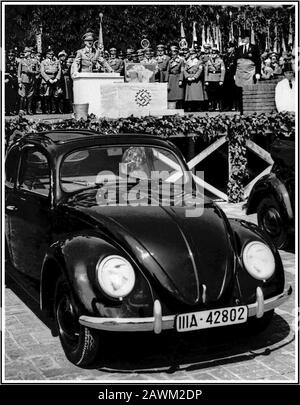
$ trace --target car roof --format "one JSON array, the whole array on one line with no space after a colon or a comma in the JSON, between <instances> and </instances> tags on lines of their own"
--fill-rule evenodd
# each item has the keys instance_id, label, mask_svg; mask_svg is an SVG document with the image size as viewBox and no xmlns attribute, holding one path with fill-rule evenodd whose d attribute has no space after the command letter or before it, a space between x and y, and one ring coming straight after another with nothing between
<instances>
[{"instance_id":1,"label":"car roof","mask_svg":"<svg viewBox=\"0 0 300 405\"><path fill-rule=\"evenodd\" d=\"M109 134L105 134L90 130L83 130L64 129L62 130L54 130L35 133L29 133L21 139L25 143L32 142L40 144L46 148L50 145L61 145L83 141L83 143L90 143L95 144L95 141L99 141L107 144L112 141L118 143L138 140L159 143L164 143L167 141L155 135L140 133L129 133Z\"/></svg>"},{"instance_id":2,"label":"car roof","mask_svg":"<svg viewBox=\"0 0 300 405\"><path fill-rule=\"evenodd\" d=\"M171 149L174 153L183 157L180 151L175 144L168 140L156 135L141 133L131 133L105 134L90 130L81 129L77 130L71 129L64 129L60 130L54 130L32 133L30 133L24 136L8 148L7 153L9 153L10 149L17 145L21 147L28 145L34 145L43 149L51 156L56 157L63 155L70 152L75 149L97 146L107 146L127 144L142 145L149 145Z\"/></svg>"}]
</instances>

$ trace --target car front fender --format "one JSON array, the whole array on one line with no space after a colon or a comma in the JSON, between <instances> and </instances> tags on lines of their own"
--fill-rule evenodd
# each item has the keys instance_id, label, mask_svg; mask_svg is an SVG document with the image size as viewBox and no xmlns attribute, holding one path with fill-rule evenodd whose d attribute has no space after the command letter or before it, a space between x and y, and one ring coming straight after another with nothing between
<instances>
[{"instance_id":1,"label":"car front fender","mask_svg":"<svg viewBox=\"0 0 300 405\"><path fill-rule=\"evenodd\" d=\"M63 274L67 281L72 292L73 297L79 307L83 309L84 313L93 315L110 316L114 313L117 316L129 315L137 309L135 307L137 296L143 300L138 307L143 307L146 312L148 307L152 309L153 299L150 287L134 262L122 249L111 244L97 235L89 234L82 234L54 243L49 250L45 258L42 271L41 284L41 308L46 309L54 295L56 281L59 275ZM127 302L127 296L122 300L113 300L107 297L101 290L98 285L96 272L96 268L98 261L109 255L119 255L123 256L129 260L136 270L136 285L132 293L128 296L133 305L131 309Z\"/></svg>"},{"instance_id":2,"label":"car front fender","mask_svg":"<svg viewBox=\"0 0 300 405\"><path fill-rule=\"evenodd\" d=\"M284 287L284 272L282 262L278 251L270 239L265 236L257 225L240 219L229 219L230 224L234 235L235 246L238 264L236 274L237 279L240 290L241 296L245 303L251 303L255 301L257 287L261 288L266 298L270 298L277 294L282 294ZM271 278L265 281L256 279L251 276L246 269L243 262L243 250L246 245L253 241L259 241L268 245L274 255L275 263L275 271Z\"/></svg>"}]
</instances>

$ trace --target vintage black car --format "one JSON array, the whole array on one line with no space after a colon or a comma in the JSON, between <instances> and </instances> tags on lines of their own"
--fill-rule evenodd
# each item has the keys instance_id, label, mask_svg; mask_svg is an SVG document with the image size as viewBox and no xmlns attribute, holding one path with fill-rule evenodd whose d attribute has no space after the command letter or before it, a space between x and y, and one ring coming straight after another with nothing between
<instances>
[{"instance_id":1,"label":"vintage black car","mask_svg":"<svg viewBox=\"0 0 300 405\"><path fill-rule=\"evenodd\" d=\"M274 162L270 174L264 176L256 183L252 189L247 202L247 214L257 213L258 224L261 228L279 249L293 249L295 245L294 241L295 231L295 139L281 139L277 138L273 143L270 152Z\"/></svg>"},{"instance_id":2,"label":"vintage black car","mask_svg":"<svg viewBox=\"0 0 300 405\"><path fill-rule=\"evenodd\" d=\"M9 147L6 158L6 254L11 263L9 267L40 284L40 307L53 317L61 343L68 359L76 365L85 366L93 363L101 345L101 336L109 331L121 332L148 331L157 334L169 329L179 333L243 323L259 328L264 327L270 322L275 308L285 301L291 293L291 287L284 289L284 273L281 259L274 245L266 240L257 226L241 220L229 219L215 203L204 197L201 215L191 215L194 206L191 202L198 189L180 152L171 142L152 136L142 135L103 135L83 130L63 130L26 135ZM126 200L126 190L131 192L140 183L144 183L132 199ZM192 185L189 197L182 204L183 186ZM170 203L165 204L164 186L171 186ZM156 180L151 174L164 174ZM179 177L183 182L177 185Z\"/></svg>"}]
</instances>

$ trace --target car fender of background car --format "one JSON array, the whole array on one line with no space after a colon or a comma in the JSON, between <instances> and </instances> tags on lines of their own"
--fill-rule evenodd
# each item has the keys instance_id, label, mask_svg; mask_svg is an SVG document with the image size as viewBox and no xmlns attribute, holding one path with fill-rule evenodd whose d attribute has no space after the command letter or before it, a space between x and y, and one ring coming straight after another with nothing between
<instances>
[{"instance_id":1,"label":"car fender of background car","mask_svg":"<svg viewBox=\"0 0 300 405\"><path fill-rule=\"evenodd\" d=\"M108 169L129 157L152 167L169 167L170 174L177 170L189 171L181 154L173 144L157 137L140 134L101 135L91 131L62 130L26 135L8 149L6 161L6 256L17 271L39 282L41 308L52 318L67 358L78 366L89 366L101 355L103 332L146 332L158 334L171 329L179 333L245 323L258 330L267 326L271 320L275 308L284 302L292 292L291 287L285 287L283 266L277 249L256 225L237 219L229 219L217 205L206 198L202 215L197 217L185 217L185 207L169 206L112 206L103 204L103 186L90 181L98 169Z\"/></svg>"},{"instance_id":2,"label":"car fender of background car","mask_svg":"<svg viewBox=\"0 0 300 405\"><path fill-rule=\"evenodd\" d=\"M258 225L273 242L279 248L294 248L295 224L295 160L294 156L295 146L294 140L286 139L276 139L271 148L271 155L275 161L270 173L264 176L256 182L252 189L248 198L246 213L251 214L257 212Z\"/></svg>"}]
</instances>

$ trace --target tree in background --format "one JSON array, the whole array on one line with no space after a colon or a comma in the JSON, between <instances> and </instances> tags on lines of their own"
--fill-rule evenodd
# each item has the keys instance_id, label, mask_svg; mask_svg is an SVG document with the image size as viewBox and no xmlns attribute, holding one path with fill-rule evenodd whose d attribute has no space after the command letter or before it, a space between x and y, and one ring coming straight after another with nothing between
<instances>
[{"instance_id":1,"label":"tree in background","mask_svg":"<svg viewBox=\"0 0 300 405\"><path fill-rule=\"evenodd\" d=\"M140 48L140 42L143 37L148 38L152 46L162 42L167 45L178 44L180 37L180 23L182 22L185 29L187 42L192 45L192 25L195 21L198 37L200 39L203 24L213 31L214 26L218 23L222 37L223 44L227 45L232 25L235 39L237 40L241 29L253 27L256 40L261 49L265 49L267 36L269 31L271 45L277 40L278 44L282 44L282 37L287 45L290 34L295 32L295 13L294 6L289 5L275 6L253 6L249 5L239 6L179 5L143 5L139 6L117 5L75 5L5 5L5 43L6 49L17 47L22 48L26 45L36 46L36 34L41 24L43 28L43 50L50 45L57 51L63 49L72 52L82 46L81 38L86 29L92 29L97 36L99 28L99 12L104 13L103 27L105 48L113 46L124 51L127 47Z\"/></svg>"}]
</instances>

